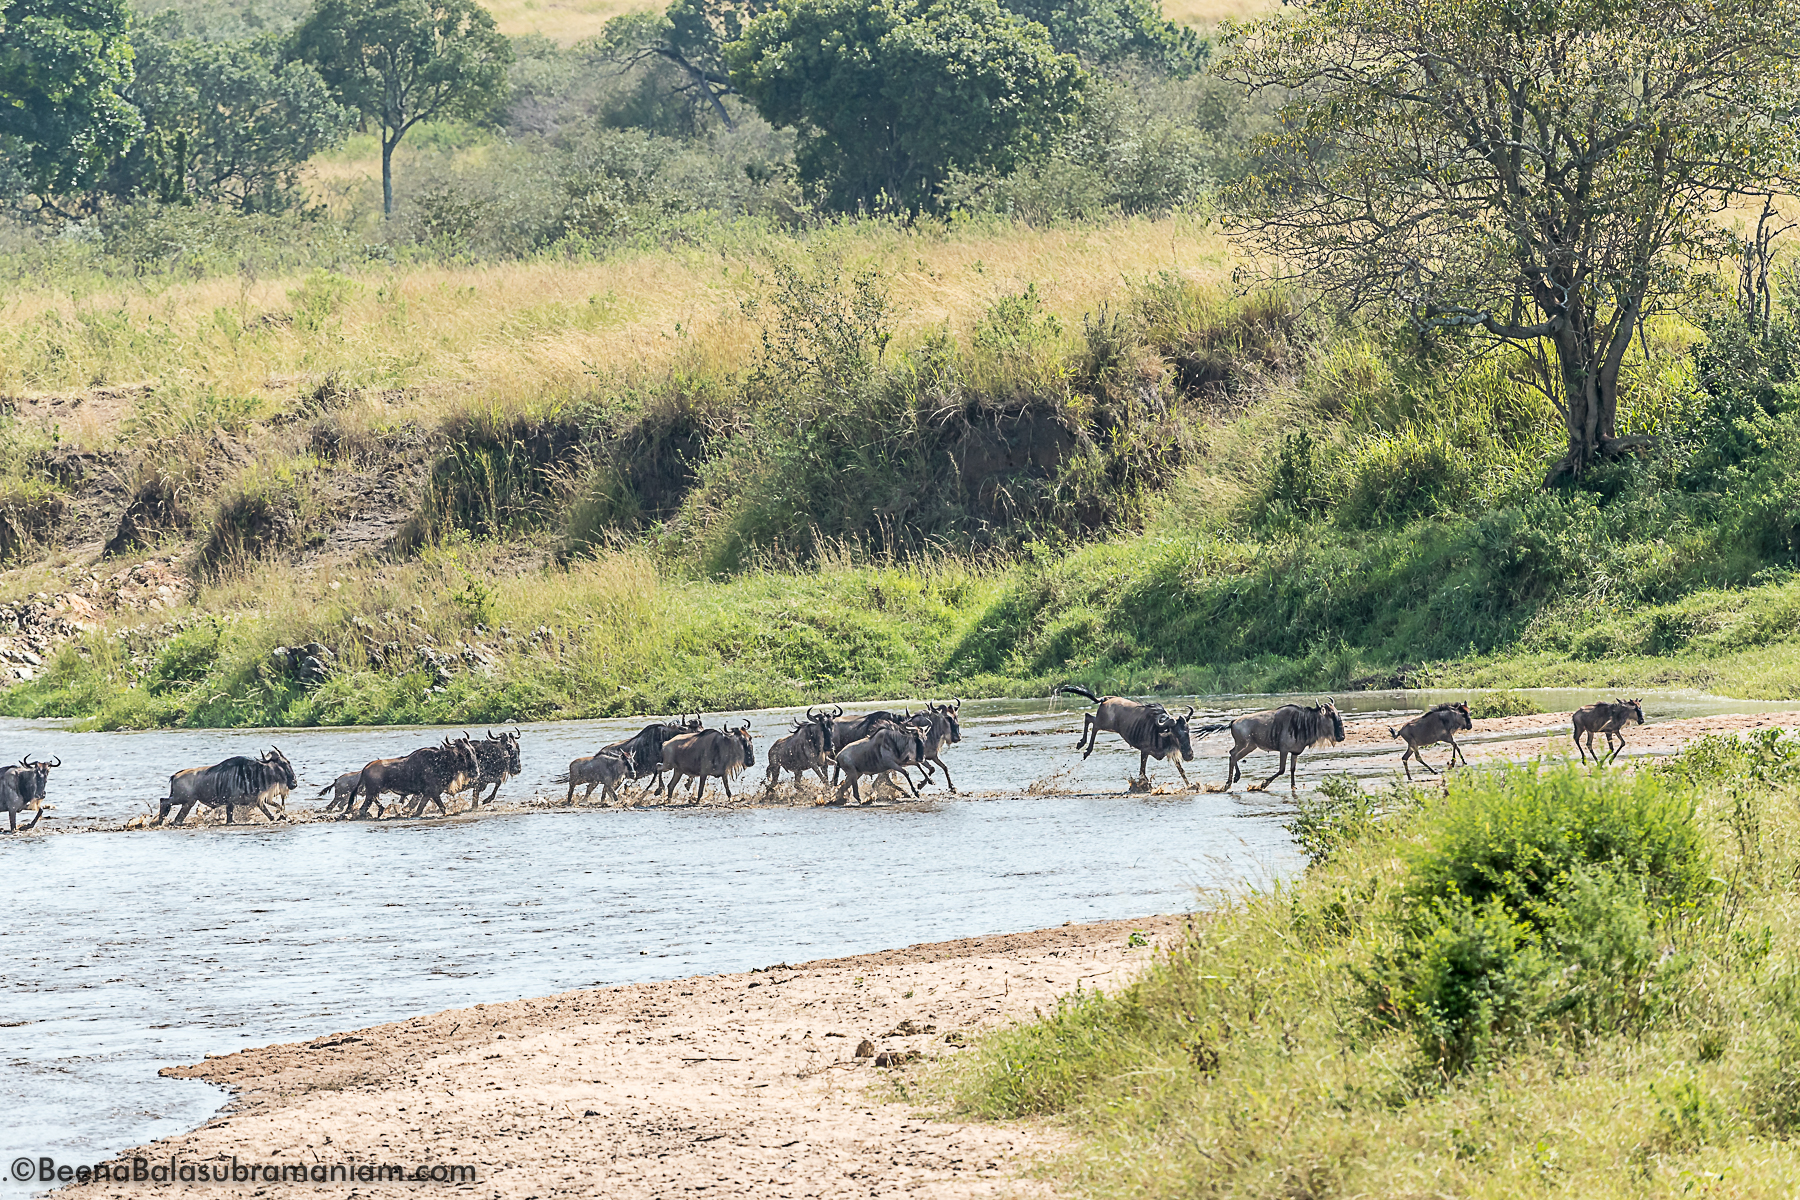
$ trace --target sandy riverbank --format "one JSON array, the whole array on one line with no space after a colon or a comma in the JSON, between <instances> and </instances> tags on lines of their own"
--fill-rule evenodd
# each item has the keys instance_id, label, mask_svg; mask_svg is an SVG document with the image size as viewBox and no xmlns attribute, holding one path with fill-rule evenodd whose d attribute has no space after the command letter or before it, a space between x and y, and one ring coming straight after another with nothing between
<instances>
[{"instance_id":1,"label":"sandy riverbank","mask_svg":"<svg viewBox=\"0 0 1800 1200\"><path fill-rule=\"evenodd\" d=\"M935 1120L895 1097L924 1062L960 1052L961 1040L1051 1004L1074 987L1117 987L1159 946L1181 936L1186 917L1162 916L962 940L736 974L594 990L466 1008L298 1043L253 1049L165 1070L164 1075L207 1079L236 1092L229 1109L197 1131L135 1151L154 1163L218 1163L473 1165L473 1184L264 1182L176 1185L89 1183L58 1194L82 1197L163 1195L596 1197L1037 1197L1055 1194L1029 1168L1058 1147L1048 1129ZM1133 931L1145 934L1151 946L1130 947ZM856 1056L865 1039L877 1055Z\"/></svg>"}]
</instances>

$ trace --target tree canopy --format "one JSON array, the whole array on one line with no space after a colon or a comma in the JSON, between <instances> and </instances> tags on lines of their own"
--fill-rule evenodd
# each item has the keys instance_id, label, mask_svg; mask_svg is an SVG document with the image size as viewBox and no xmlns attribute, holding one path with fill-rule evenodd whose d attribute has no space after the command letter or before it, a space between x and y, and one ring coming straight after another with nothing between
<instances>
[{"instance_id":1,"label":"tree canopy","mask_svg":"<svg viewBox=\"0 0 1800 1200\"><path fill-rule=\"evenodd\" d=\"M43 200L91 183L142 129L141 118L122 94L133 78L133 50L126 33L130 14L123 0L0 0L0 148L21 167L29 188Z\"/></svg>"},{"instance_id":2,"label":"tree canopy","mask_svg":"<svg viewBox=\"0 0 1800 1200\"><path fill-rule=\"evenodd\" d=\"M485 115L505 93L507 67L514 59L509 41L498 32L490 12L473 0L318 0L288 39L289 56L315 65L339 102L378 123L381 135L384 212L391 214L393 201L391 164L393 149L411 127L429 118Z\"/></svg>"},{"instance_id":3,"label":"tree canopy","mask_svg":"<svg viewBox=\"0 0 1800 1200\"><path fill-rule=\"evenodd\" d=\"M1567 424L1568 451L1550 477L1570 477L1634 444L1616 430L1619 371L1643 317L1682 296L1695 266L1708 267L1729 247L1720 214L1736 197L1778 187L1795 169L1795 100L1800 97L1800 0L1440 0L1425 6L1391 0L1290 0L1290 13L1241 27L1229 41L1222 73L1255 89L1288 89L1282 129L1261 140L1262 168L1234 196L1236 232L1282 275L1300 280L1351 307L1393 304L1421 331L1460 331L1526 348L1537 365L1536 381Z\"/></svg>"},{"instance_id":4,"label":"tree canopy","mask_svg":"<svg viewBox=\"0 0 1800 1200\"><path fill-rule=\"evenodd\" d=\"M272 35L229 42L138 36L137 78L127 93L163 146L182 135L184 190L198 199L219 201L244 210L278 210L294 202L298 169L315 153L337 142L347 128L349 114L335 102L314 66L299 61L280 62L279 43ZM157 164L126 162L124 191ZM141 156L154 159L147 145Z\"/></svg>"},{"instance_id":5,"label":"tree canopy","mask_svg":"<svg viewBox=\"0 0 1800 1200\"><path fill-rule=\"evenodd\" d=\"M797 165L801 179L822 189L828 204L843 209L891 207L914 210L935 205L939 188L953 167L1007 170L1066 123L1078 109L1083 76L1075 58L1055 52L1041 26L1023 21L989 0L788 0L754 21L741 39L726 47L732 81L769 121L798 129Z\"/></svg>"},{"instance_id":6,"label":"tree canopy","mask_svg":"<svg viewBox=\"0 0 1800 1200\"><path fill-rule=\"evenodd\" d=\"M1003 7L1016 15L1044 26L1056 50L1074 55L1086 65L1105 66L1135 59L1178 76L1192 73L1205 65L1209 47L1196 31L1166 19L1157 0L1004 0Z\"/></svg>"}]
</instances>

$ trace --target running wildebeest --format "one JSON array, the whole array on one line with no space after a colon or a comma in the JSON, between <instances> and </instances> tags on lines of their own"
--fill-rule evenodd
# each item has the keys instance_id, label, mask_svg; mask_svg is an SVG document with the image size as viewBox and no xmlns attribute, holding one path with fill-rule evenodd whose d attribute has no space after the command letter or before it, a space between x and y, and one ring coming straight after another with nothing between
<instances>
[{"instance_id":1,"label":"running wildebeest","mask_svg":"<svg viewBox=\"0 0 1800 1200\"><path fill-rule=\"evenodd\" d=\"M596 786L602 788L603 799L609 797L613 803L623 803L614 787L630 777L633 770L629 752L603 750L593 755L572 761L566 774L555 777L552 782L568 784L568 792L565 803L572 803L576 786L586 784L583 803L590 799Z\"/></svg>"},{"instance_id":2,"label":"running wildebeest","mask_svg":"<svg viewBox=\"0 0 1800 1200\"><path fill-rule=\"evenodd\" d=\"M796 785L803 771L810 770L816 774L822 787L828 784L826 769L834 747L832 736L832 714L816 712L809 707L805 720L795 720L791 731L771 744L767 752L768 770L764 785L765 790L774 790L783 770L792 771Z\"/></svg>"},{"instance_id":3,"label":"running wildebeest","mask_svg":"<svg viewBox=\"0 0 1800 1200\"><path fill-rule=\"evenodd\" d=\"M1625 742L1621 731L1623 725L1635 718L1635 723L1642 726L1644 719L1640 700L1633 699L1594 703L1581 708L1572 713L1573 739L1585 764L1589 753L1594 753L1593 736L1595 732L1603 732L1611 754L1604 760L1610 762L1623 749ZM1593 756L1595 765L1602 765L1602 758L1597 753ZM1586 749L1582 748L1582 736L1586 735Z\"/></svg>"},{"instance_id":4,"label":"running wildebeest","mask_svg":"<svg viewBox=\"0 0 1800 1200\"><path fill-rule=\"evenodd\" d=\"M496 736L490 729L485 740L472 743L478 761L478 772L465 788L472 789L471 807L476 808L494 799L500 786L508 779L522 773L522 763L519 746L520 735L517 729ZM484 799L480 792L490 782L493 788Z\"/></svg>"},{"instance_id":5,"label":"running wildebeest","mask_svg":"<svg viewBox=\"0 0 1800 1200\"><path fill-rule=\"evenodd\" d=\"M605 752L627 751L633 764L630 780L640 780L653 775L655 783L652 793L662 793L663 747L666 741L684 733L700 731L702 724L700 719L682 714L677 720L652 723L630 738L602 747Z\"/></svg>"},{"instance_id":6,"label":"running wildebeest","mask_svg":"<svg viewBox=\"0 0 1800 1200\"><path fill-rule=\"evenodd\" d=\"M749 733L749 720L740 727L698 731L680 735L663 743L663 760L670 774L666 792L671 798L678 784L687 776L699 781L693 803L698 803L703 796L708 778L718 777L727 797L731 798L728 779L754 764L754 754Z\"/></svg>"},{"instance_id":7,"label":"running wildebeest","mask_svg":"<svg viewBox=\"0 0 1800 1200\"><path fill-rule=\"evenodd\" d=\"M35 760L26 754L17 764L0 769L0 808L4 808L9 818L9 833L17 831L17 813L35 808L37 812L25 829L30 832L42 818L44 800L49 771L61 765L60 756L48 762Z\"/></svg>"},{"instance_id":8,"label":"running wildebeest","mask_svg":"<svg viewBox=\"0 0 1800 1200\"><path fill-rule=\"evenodd\" d=\"M924 736L916 726L887 724L878 727L866 737L848 745L836 753L835 759L843 774L833 803L841 803L846 786L851 789L859 804L864 803L860 795L859 779L863 776L879 776L898 792L891 773L898 770L913 798L918 798L919 793L905 768L923 761L926 751Z\"/></svg>"},{"instance_id":9,"label":"running wildebeest","mask_svg":"<svg viewBox=\"0 0 1800 1200\"><path fill-rule=\"evenodd\" d=\"M931 762L943 769L949 791L954 795L956 791L948 770L941 757L941 752L946 744L960 743L959 711L961 699L949 703L940 705L927 701L925 712L911 715L907 723L921 730L924 748L921 765L926 772L927 781L931 776Z\"/></svg>"},{"instance_id":10,"label":"running wildebeest","mask_svg":"<svg viewBox=\"0 0 1800 1200\"><path fill-rule=\"evenodd\" d=\"M436 803L443 815L449 815L444 799L446 794L461 790L480 769L476 753L467 735L454 741L447 738L438 746L421 748L404 757L372 760L362 769L351 796L351 805L346 808L345 819L365 817L371 804L376 805L378 818L385 815L386 806L380 804L378 797L386 792L420 796L419 813L427 802Z\"/></svg>"},{"instance_id":11,"label":"running wildebeest","mask_svg":"<svg viewBox=\"0 0 1800 1200\"><path fill-rule=\"evenodd\" d=\"M1241 778L1240 760L1253 751L1275 751L1280 755L1278 769L1259 786L1264 790L1283 772L1290 774L1290 789L1295 790L1298 758L1304 750L1321 741L1341 742L1344 737L1343 721L1334 703L1327 701L1320 705L1305 707L1293 704L1239 718L1229 723L1228 727L1234 738L1234 746L1229 757L1227 787Z\"/></svg>"},{"instance_id":12,"label":"running wildebeest","mask_svg":"<svg viewBox=\"0 0 1800 1200\"><path fill-rule=\"evenodd\" d=\"M1390 737L1406 741L1408 748L1401 758L1408 779L1411 779L1409 759L1416 757L1423 767L1432 773L1438 774L1423 758L1423 748L1441 741L1450 743L1452 754L1447 770L1460 758L1466 766L1467 761L1454 737L1456 731L1473 729L1469 708L1466 701L1440 704L1396 728L1390 727Z\"/></svg>"},{"instance_id":13,"label":"running wildebeest","mask_svg":"<svg viewBox=\"0 0 1800 1200\"><path fill-rule=\"evenodd\" d=\"M1116 696L1100 697L1081 685L1065 684L1054 690L1059 694L1071 693L1083 696L1099 705L1095 712L1085 714L1082 734L1076 749L1085 747L1084 760L1094 752L1099 732L1115 732L1130 746L1140 752L1140 776L1147 777L1147 762L1153 757L1160 761L1171 756L1185 786L1191 786L1181 762L1192 759L1189 723L1194 709L1190 705L1180 717L1173 716L1159 702L1144 703Z\"/></svg>"},{"instance_id":14,"label":"running wildebeest","mask_svg":"<svg viewBox=\"0 0 1800 1200\"><path fill-rule=\"evenodd\" d=\"M233 823L235 806L255 807L270 821L277 819L267 806L271 800L279 803L285 818L285 798L298 783L290 762L278 748L273 747L258 758L236 756L209 767L184 769L171 776L169 796L161 802L159 814L152 824L161 825L172 807L181 806L173 825L181 825L196 803L208 808L226 807L228 825Z\"/></svg>"},{"instance_id":15,"label":"running wildebeest","mask_svg":"<svg viewBox=\"0 0 1800 1200\"><path fill-rule=\"evenodd\" d=\"M849 718L842 717L842 707L833 705L835 710L831 726L833 746L840 749L870 736L876 730L884 726L904 727L911 718L910 712L899 715L885 709ZM839 772L834 759L831 783L839 783ZM927 779L931 771L927 768Z\"/></svg>"},{"instance_id":16,"label":"running wildebeest","mask_svg":"<svg viewBox=\"0 0 1800 1200\"><path fill-rule=\"evenodd\" d=\"M339 775L332 783L325 786L317 794L318 798L323 798L330 794L332 798L323 811L330 812L347 806L353 796L355 786L361 774L361 769L356 769Z\"/></svg>"}]
</instances>

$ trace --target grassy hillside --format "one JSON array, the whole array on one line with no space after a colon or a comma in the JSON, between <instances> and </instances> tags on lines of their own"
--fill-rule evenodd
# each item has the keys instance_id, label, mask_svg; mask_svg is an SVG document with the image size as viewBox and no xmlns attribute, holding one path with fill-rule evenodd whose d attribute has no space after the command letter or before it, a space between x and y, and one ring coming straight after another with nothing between
<instances>
[{"instance_id":1,"label":"grassy hillside","mask_svg":"<svg viewBox=\"0 0 1800 1200\"><path fill-rule=\"evenodd\" d=\"M1794 646L1800 609L1789 493L1791 328L1664 322L1631 366L1623 428L1661 434L1658 451L1567 492L1538 490L1558 443L1550 407L1499 361L1336 322L1295 296L1230 291L1231 250L1201 216L1034 227L990 219L940 226L848 221L794 234L754 221L713 225L688 244L619 248L586 258L481 264L342 259L334 268L235 272L177 271L125 280L75 245L47 286L14 286L0 380L13 408L3 427L5 598L45 609L21 628L6 712L90 716L110 725L476 720L712 708L933 692L1034 694L1067 677L1116 690L1237 690L1389 683L1692 685L1771 698L1800 693ZM323 680L277 651L312 642L330 652ZM152 608L132 574L170 580Z\"/></svg>"},{"instance_id":2,"label":"grassy hillside","mask_svg":"<svg viewBox=\"0 0 1800 1200\"><path fill-rule=\"evenodd\" d=\"M1709 738L1653 772L1588 774L1572 768L1458 772L1447 787L1362 796L1353 783L1307 803L1291 827L1315 862L1295 883L1226 904L1119 994L1077 992L1040 1020L987 1037L940 1082L951 1108L986 1117L1049 1116L1073 1135L1070 1151L1048 1169L1101 1197L1419 1195L1495 1197L1791 1196L1800 1182L1795 1150L1797 1036L1794 873L1800 862L1794 813L1800 745L1773 732L1752 742Z\"/></svg>"}]
</instances>

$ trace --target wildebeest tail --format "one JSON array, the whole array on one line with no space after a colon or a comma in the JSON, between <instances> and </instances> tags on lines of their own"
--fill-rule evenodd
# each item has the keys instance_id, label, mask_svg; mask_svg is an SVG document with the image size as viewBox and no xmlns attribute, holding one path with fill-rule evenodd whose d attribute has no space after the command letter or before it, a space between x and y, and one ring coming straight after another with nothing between
<instances>
[{"instance_id":1,"label":"wildebeest tail","mask_svg":"<svg viewBox=\"0 0 1800 1200\"><path fill-rule=\"evenodd\" d=\"M1230 723L1217 723L1194 727L1190 727L1190 736L1204 737L1214 733L1230 729Z\"/></svg>"},{"instance_id":2,"label":"wildebeest tail","mask_svg":"<svg viewBox=\"0 0 1800 1200\"><path fill-rule=\"evenodd\" d=\"M323 797L332 793L336 785L334 780L332 783L328 784L317 793L318 797Z\"/></svg>"},{"instance_id":3,"label":"wildebeest tail","mask_svg":"<svg viewBox=\"0 0 1800 1200\"><path fill-rule=\"evenodd\" d=\"M1391 740L1397 740L1402 736L1396 727L1389 727L1390 729Z\"/></svg>"},{"instance_id":4,"label":"wildebeest tail","mask_svg":"<svg viewBox=\"0 0 1800 1200\"><path fill-rule=\"evenodd\" d=\"M554 777L551 782L555 784L567 784L570 780L569 772L565 772Z\"/></svg>"},{"instance_id":5,"label":"wildebeest tail","mask_svg":"<svg viewBox=\"0 0 1800 1200\"><path fill-rule=\"evenodd\" d=\"M1086 687L1076 684L1066 683L1054 689L1055 694L1072 693L1080 695L1098 704L1102 699Z\"/></svg>"}]
</instances>

